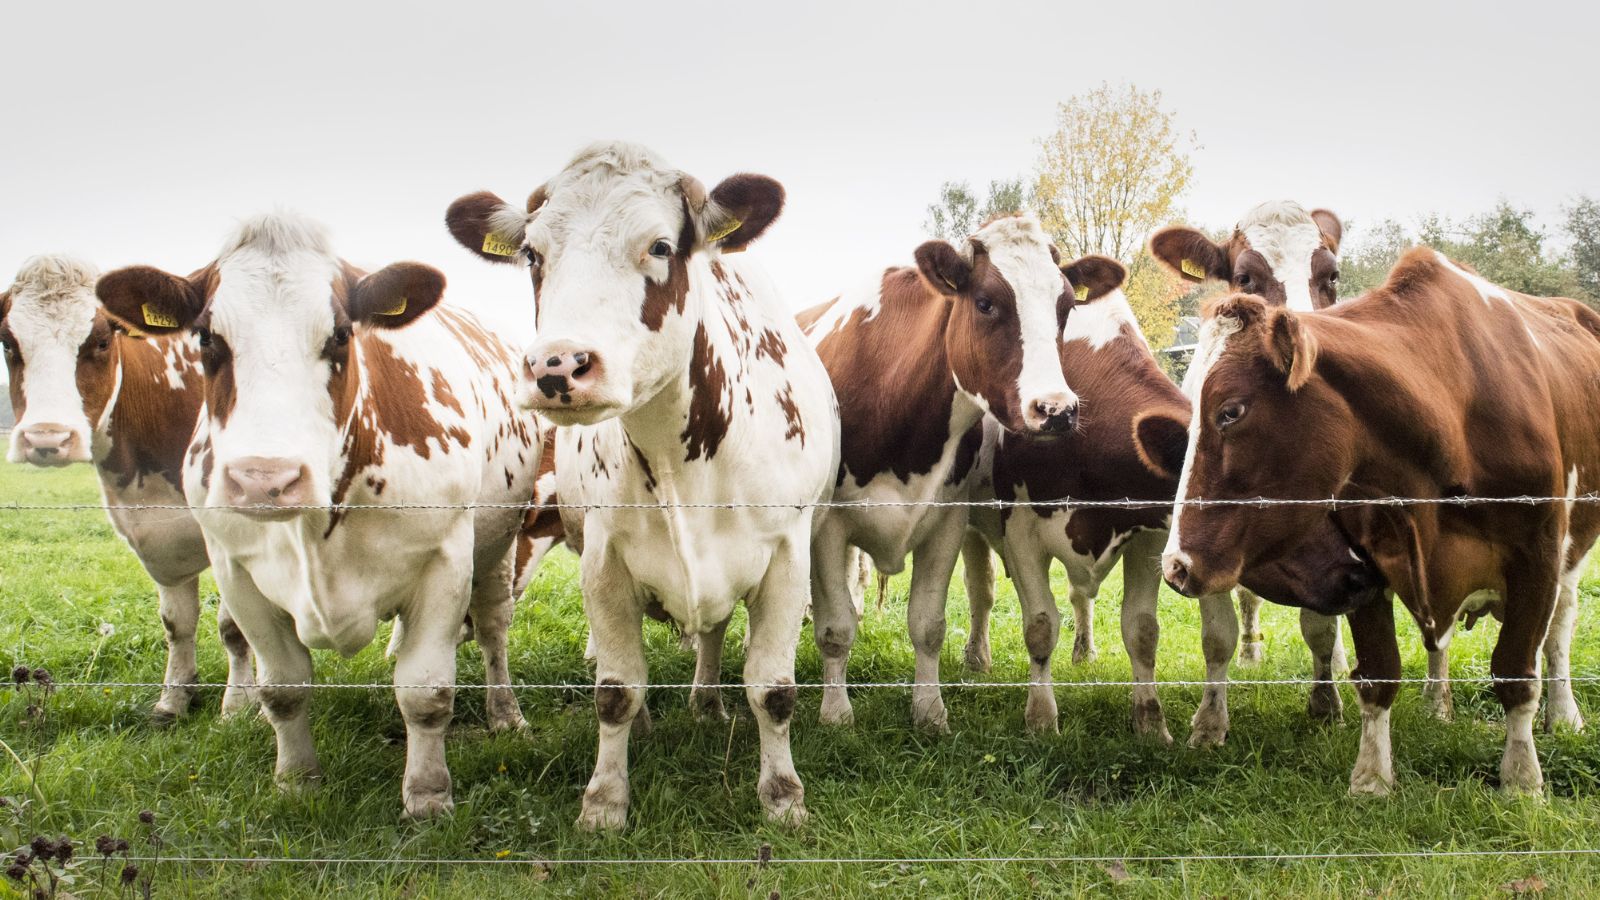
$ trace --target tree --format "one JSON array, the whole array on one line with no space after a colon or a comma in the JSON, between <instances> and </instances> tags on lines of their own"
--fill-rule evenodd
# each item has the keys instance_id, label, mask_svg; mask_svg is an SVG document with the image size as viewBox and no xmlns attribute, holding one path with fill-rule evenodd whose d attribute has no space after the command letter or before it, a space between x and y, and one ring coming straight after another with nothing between
<instances>
[{"instance_id":1,"label":"tree","mask_svg":"<svg viewBox=\"0 0 1600 900\"><path fill-rule=\"evenodd\" d=\"M1185 293L1180 280L1160 269L1143 245L1149 234L1175 216L1175 205L1194 175L1189 153L1198 147L1193 134L1178 130L1172 112L1162 109L1160 91L1145 92L1131 85L1117 88L1106 84L1058 105L1056 130L1041 140L1034 185L1034 201L1044 225L1069 257L1098 253L1116 258L1129 267L1127 295L1146 335L1157 347L1170 344L1177 317L1177 299Z\"/></svg>"},{"instance_id":2,"label":"tree","mask_svg":"<svg viewBox=\"0 0 1600 900\"><path fill-rule=\"evenodd\" d=\"M1578 284L1586 296L1581 298L1592 305L1600 306L1600 201L1581 194L1571 206L1564 209L1566 216L1563 227L1570 244L1568 255L1569 265Z\"/></svg>"},{"instance_id":3,"label":"tree","mask_svg":"<svg viewBox=\"0 0 1600 900\"><path fill-rule=\"evenodd\" d=\"M933 237L950 241L962 240L979 229L984 222L997 215L1019 212L1025 208L1024 183L1021 178L990 181L987 199L981 206L970 184L964 181L948 181L941 186L939 202L929 205L924 228Z\"/></svg>"},{"instance_id":4,"label":"tree","mask_svg":"<svg viewBox=\"0 0 1600 900\"><path fill-rule=\"evenodd\" d=\"M1420 229L1421 242L1471 266L1489 281L1518 292L1539 296L1561 296L1578 297L1584 293L1576 272L1544 251L1545 233L1533 223L1533 211L1518 208L1503 200L1490 212L1471 217L1459 224L1434 214L1425 218Z\"/></svg>"},{"instance_id":5,"label":"tree","mask_svg":"<svg viewBox=\"0 0 1600 900\"><path fill-rule=\"evenodd\" d=\"M1371 228L1363 228L1352 222L1345 223L1346 238L1341 248L1339 270L1339 293L1342 299L1358 296L1382 284L1398 259L1414 242L1402 224L1392 219L1384 219Z\"/></svg>"}]
</instances>

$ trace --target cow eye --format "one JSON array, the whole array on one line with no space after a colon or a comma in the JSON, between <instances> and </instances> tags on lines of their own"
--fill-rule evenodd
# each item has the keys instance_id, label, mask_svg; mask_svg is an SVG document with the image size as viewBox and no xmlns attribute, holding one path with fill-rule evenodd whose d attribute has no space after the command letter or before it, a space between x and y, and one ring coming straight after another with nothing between
<instances>
[{"instance_id":1,"label":"cow eye","mask_svg":"<svg viewBox=\"0 0 1600 900\"><path fill-rule=\"evenodd\" d=\"M670 257L673 251L670 243L665 240L656 240L651 246L648 253L653 257L664 259Z\"/></svg>"},{"instance_id":2,"label":"cow eye","mask_svg":"<svg viewBox=\"0 0 1600 900\"><path fill-rule=\"evenodd\" d=\"M103 353L109 350L111 341L109 337L106 337L99 340L97 344L97 351Z\"/></svg>"},{"instance_id":3,"label":"cow eye","mask_svg":"<svg viewBox=\"0 0 1600 900\"><path fill-rule=\"evenodd\" d=\"M1223 405L1215 415L1215 423L1219 429L1225 429L1240 420L1246 414L1247 406L1243 401L1232 401Z\"/></svg>"},{"instance_id":4,"label":"cow eye","mask_svg":"<svg viewBox=\"0 0 1600 900\"><path fill-rule=\"evenodd\" d=\"M15 342L8 336L0 339L0 349L3 349L5 355L9 358L15 358L18 353L18 348Z\"/></svg>"},{"instance_id":5,"label":"cow eye","mask_svg":"<svg viewBox=\"0 0 1600 900\"><path fill-rule=\"evenodd\" d=\"M333 337L337 346L344 347L348 345L351 337L351 328L347 324L336 327Z\"/></svg>"},{"instance_id":6,"label":"cow eye","mask_svg":"<svg viewBox=\"0 0 1600 900\"><path fill-rule=\"evenodd\" d=\"M1252 280L1249 274L1241 272L1236 275L1236 283L1241 288L1247 288L1251 286Z\"/></svg>"},{"instance_id":7,"label":"cow eye","mask_svg":"<svg viewBox=\"0 0 1600 900\"><path fill-rule=\"evenodd\" d=\"M975 305L978 311L984 315L992 315L994 311L994 304L989 298L981 296L975 299Z\"/></svg>"},{"instance_id":8,"label":"cow eye","mask_svg":"<svg viewBox=\"0 0 1600 900\"><path fill-rule=\"evenodd\" d=\"M207 329L201 328L196 330L197 341L199 346L203 348L209 348L212 344L212 333Z\"/></svg>"},{"instance_id":9,"label":"cow eye","mask_svg":"<svg viewBox=\"0 0 1600 900\"><path fill-rule=\"evenodd\" d=\"M530 246L525 245L522 249L523 256L531 267L537 267L542 265L542 256Z\"/></svg>"},{"instance_id":10,"label":"cow eye","mask_svg":"<svg viewBox=\"0 0 1600 900\"><path fill-rule=\"evenodd\" d=\"M1338 283L1341 274L1336 270L1331 270L1328 274L1327 278L1330 283Z\"/></svg>"}]
</instances>

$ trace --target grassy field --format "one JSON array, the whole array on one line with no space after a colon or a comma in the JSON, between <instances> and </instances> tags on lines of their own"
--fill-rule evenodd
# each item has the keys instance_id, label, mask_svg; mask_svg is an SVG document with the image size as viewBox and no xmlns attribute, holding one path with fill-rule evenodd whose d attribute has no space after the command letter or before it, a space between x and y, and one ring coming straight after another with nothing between
<instances>
[{"instance_id":1,"label":"grassy field","mask_svg":"<svg viewBox=\"0 0 1600 900\"><path fill-rule=\"evenodd\" d=\"M311 713L327 782L318 793L282 796L272 784L272 732L258 716L218 719L219 690L203 691L190 718L158 730L146 718L155 691L60 689L43 701L42 718L27 713L38 692L0 693L0 737L38 773L36 795L22 765L0 762L0 839L9 850L38 832L81 840L74 895L116 895L114 864L101 876L91 847L97 834L124 836L143 854L154 830L163 856L507 860L496 866L417 864L145 864L157 896L269 896L336 892L342 896L796 896L953 894L1003 897L1111 892L1132 896L1379 895L1503 896L1520 887L1562 897L1600 894L1600 859L1584 855L1260 862L1000 863L919 862L532 866L509 863L529 858L754 859L764 843L781 859L1105 856L1536 849L1600 847L1600 748L1592 734L1539 736L1548 799L1503 800L1493 789L1503 736L1498 705L1483 684L1459 684L1454 725L1427 719L1416 686L1404 688L1393 716L1398 790L1390 800L1352 800L1344 792L1358 737L1354 693L1346 686L1343 726L1309 725L1301 686L1235 687L1229 745L1211 752L1183 747L1199 689L1175 686L1162 691L1176 746L1156 746L1130 737L1126 689L1061 687L1062 733L1033 737L1022 732L1022 690L947 688L952 734L928 737L911 728L907 691L875 688L857 692L855 728L826 731L816 724L817 693L802 690L793 746L813 820L795 834L764 823L755 793L757 738L741 695L728 694L731 724L698 724L686 709L686 691L652 691L655 733L633 744L631 829L617 837L584 836L571 826L594 759L594 715L587 691L529 691L520 698L532 728L519 736L485 733L481 693L462 692L448 751L458 809L449 820L407 825L399 820L404 731L390 691L319 691ZM0 661L48 668L57 680L160 680L165 655L152 586L99 512L0 511ZM575 559L558 551L521 602L512 638L512 676L524 682L587 682ZM1024 681L1026 664L1009 583L996 606L994 674L974 677L960 667L966 617L958 583L952 590L943 677L948 681ZM869 609L852 663L854 680L907 680L912 660L903 626L903 577L883 614ZM96 502L89 469L48 472L0 466L0 503ZM1162 595L1162 679L1203 678L1196 606L1175 594ZM1074 668L1060 652L1055 676L1062 681L1128 678L1117 630L1117 581L1098 600L1099 662ZM1267 660L1251 677L1306 677L1310 669L1292 610L1267 608ZM318 678L328 682L376 682L390 677L380 641L351 660L319 654ZM693 661L664 628L650 626L652 681L688 681ZM1459 636L1453 666L1458 677L1485 673L1493 624ZM1600 670L1594 642L1596 573L1590 572L1574 670ZM209 580L200 644L202 680L224 677ZM818 681L820 665L808 631L801 641L799 680ZM1424 674L1424 657L1404 626L1407 675ZM461 651L461 679L481 682L481 664L472 647ZM1577 692L1587 715L1600 721L1600 690L1585 683ZM733 633L723 676L735 681L743 659ZM153 828L137 821L142 809L157 814Z\"/></svg>"}]
</instances>

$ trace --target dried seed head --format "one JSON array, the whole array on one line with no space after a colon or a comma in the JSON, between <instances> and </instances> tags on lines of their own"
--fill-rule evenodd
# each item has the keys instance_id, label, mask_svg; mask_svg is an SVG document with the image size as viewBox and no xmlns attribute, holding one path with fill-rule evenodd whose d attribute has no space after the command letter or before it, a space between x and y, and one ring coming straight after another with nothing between
<instances>
[{"instance_id":1,"label":"dried seed head","mask_svg":"<svg viewBox=\"0 0 1600 900\"><path fill-rule=\"evenodd\" d=\"M6 875L13 880L20 882L27 878L28 870L25 865L18 863L14 863L6 869Z\"/></svg>"},{"instance_id":2,"label":"dried seed head","mask_svg":"<svg viewBox=\"0 0 1600 900\"><path fill-rule=\"evenodd\" d=\"M55 850L54 843L44 836L35 836L31 841L29 845L35 858L47 861L53 857Z\"/></svg>"},{"instance_id":3,"label":"dried seed head","mask_svg":"<svg viewBox=\"0 0 1600 900\"><path fill-rule=\"evenodd\" d=\"M26 684L30 679L31 675L31 671L27 666L19 665L13 669L12 674L13 681L17 684Z\"/></svg>"},{"instance_id":4,"label":"dried seed head","mask_svg":"<svg viewBox=\"0 0 1600 900\"><path fill-rule=\"evenodd\" d=\"M47 687L53 683L53 678L49 671L42 667L33 669L32 676L34 681Z\"/></svg>"},{"instance_id":5,"label":"dried seed head","mask_svg":"<svg viewBox=\"0 0 1600 900\"><path fill-rule=\"evenodd\" d=\"M70 862L74 855L74 847L69 837L63 835L57 841L55 845L55 854L57 859L64 864Z\"/></svg>"},{"instance_id":6,"label":"dried seed head","mask_svg":"<svg viewBox=\"0 0 1600 900\"><path fill-rule=\"evenodd\" d=\"M146 825L154 824L155 820L155 815L153 811L147 810L143 810L137 815L140 822Z\"/></svg>"},{"instance_id":7,"label":"dried seed head","mask_svg":"<svg viewBox=\"0 0 1600 900\"><path fill-rule=\"evenodd\" d=\"M120 883L123 885L132 885L138 877L139 873L139 868L135 865L130 863L124 866L120 874Z\"/></svg>"},{"instance_id":8,"label":"dried seed head","mask_svg":"<svg viewBox=\"0 0 1600 900\"><path fill-rule=\"evenodd\" d=\"M108 856L115 852L115 839L108 835L102 834L96 838L95 843L96 851L103 856Z\"/></svg>"}]
</instances>

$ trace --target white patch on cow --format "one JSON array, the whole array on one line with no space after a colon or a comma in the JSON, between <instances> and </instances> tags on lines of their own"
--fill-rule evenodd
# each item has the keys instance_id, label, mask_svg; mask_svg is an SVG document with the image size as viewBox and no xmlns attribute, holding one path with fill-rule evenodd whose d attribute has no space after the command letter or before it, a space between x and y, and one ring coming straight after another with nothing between
<instances>
[{"instance_id":1,"label":"white patch on cow","mask_svg":"<svg viewBox=\"0 0 1600 900\"><path fill-rule=\"evenodd\" d=\"M973 235L972 239L984 247L992 263L1013 289L1019 321L1022 363L1017 385L1023 416L1035 398L1062 397L1069 406L1078 402L1062 374L1058 344L1060 334L1056 314L1057 302L1067 288L1060 269L1050 252L1051 240L1034 214L999 217Z\"/></svg>"},{"instance_id":2,"label":"white patch on cow","mask_svg":"<svg viewBox=\"0 0 1600 900\"><path fill-rule=\"evenodd\" d=\"M197 359L198 346L195 337L191 334L185 334L181 340L167 342L162 349L164 366L161 374L157 376L158 382L173 390L181 390L185 387L184 376L194 364L192 360Z\"/></svg>"},{"instance_id":3,"label":"white patch on cow","mask_svg":"<svg viewBox=\"0 0 1600 900\"><path fill-rule=\"evenodd\" d=\"M1189 482L1197 453L1197 445L1201 429L1201 397L1206 377L1224 352L1228 338L1242 330L1242 322L1235 317L1219 316L1206 321L1201 327L1194 359L1185 376L1183 390L1193 406L1185 458L1175 496L1177 498L1163 555L1175 557L1187 566L1192 562L1181 549L1180 532L1184 510L1183 501L1190 499Z\"/></svg>"},{"instance_id":4,"label":"white patch on cow","mask_svg":"<svg viewBox=\"0 0 1600 900\"><path fill-rule=\"evenodd\" d=\"M1312 258L1316 250L1324 246L1322 233L1310 215L1298 204L1291 201L1271 201L1252 208L1235 227L1246 237L1251 249L1264 258L1273 274L1285 287L1287 308L1294 311L1311 311L1315 309L1310 286Z\"/></svg>"},{"instance_id":5,"label":"white patch on cow","mask_svg":"<svg viewBox=\"0 0 1600 900\"><path fill-rule=\"evenodd\" d=\"M832 302L804 333L814 348L824 339L841 328L860 310L863 314L860 321L869 321L878 315L882 307L883 274L877 274L846 291Z\"/></svg>"},{"instance_id":6,"label":"white patch on cow","mask_svg":"<svg viewBox=\"0 0 1600 900\"><path fill-rule=\"evenodd\" d=\"M89 336L98 306L93 288L99 272L91 265L63 256L38 256L25 261L11 288L11 307L5 318L23 360L22 390L25 408L11 435L7 459L12 462L25 462L21 441L23 431L34 425L53 424L65 427L76 436L71 461L89 461L92 426L87 419L76 380L79 349Z\"/></svg>"},{"instance_id":7,"label":"white patch on cow","mask_svg":"<svg viewBox=\"0 0 1600 900\"><path fill-rule=\"evenodd\" d=\"M1131 327L1141 344L1145 340L1125 293L1119 288L1104 296L1091 302L1077 304L1069 315L1063 333L1063 341L1084 340L1093 349L1097 350L1120 338L1125 327Z\"/></svg>"},{"instance_id":8,"label":"white patch on cow","mask_svg":"<svg viewBox=\"0 0 1600 900\"><path fill-rule=\"evenodd\" d=\"M1510 293L1486 279L1459 266L1442 253L1436 250L1435 255L1441 265L1451 272L1468 282L1477 292L1485 304L1491 304L1493 300L1503 301L1516 314L1531 342L1536 346L1540 346L1541 342L1529 323L1520 305Z\"/></svg>"}]
</instances>

